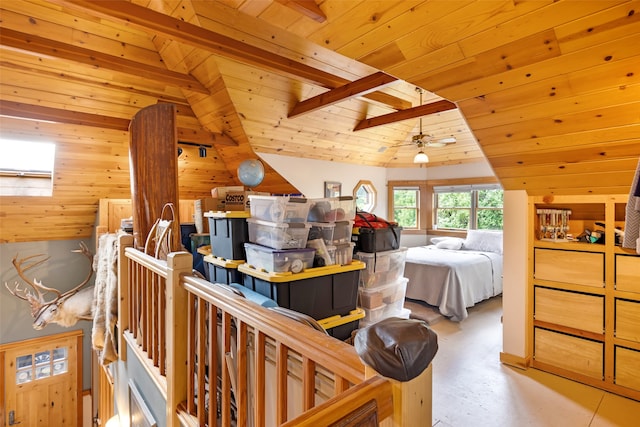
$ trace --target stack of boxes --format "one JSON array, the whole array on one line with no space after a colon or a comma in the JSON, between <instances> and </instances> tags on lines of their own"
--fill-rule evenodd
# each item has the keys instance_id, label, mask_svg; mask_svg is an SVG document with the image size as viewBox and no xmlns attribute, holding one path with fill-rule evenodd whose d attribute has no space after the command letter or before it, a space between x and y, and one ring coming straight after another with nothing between
<instances>
[{"instance_id":1,"label":"stack of boxes","mask_svg":"<svg viewBox=\"0 0 640 427\"><path fill-rule=\"evenodd\" d=\"M250 243L244 243L248 263L255 269L270 272L287 272L298 273L313 266L315 251L306 247L310 226L307 222L307 217L309 210L309 204L308 199L284 196L250 196L250 207L251 217L247 219L249 232L248 239Z\"/></svg>"},{"instance_id":2,"label":"stack of boxes","mask_svg":"<svg viewBox=\"0 0 640 427\"><path fill-rule=\"evenodd\" d=\"M354 258L365 263L366 267L360 274L358 295L359 305L365 311L365 317L360 320L360 329L390 317L409 318L410 310L404 308L404 301L408 279L403 277L406 257L407 248L399 246L401 227L392 224L388 227L380 228L362 229L358 230L356 250Z\"/></svg>"},{"instance_id":3,"label":"stack of boxes","mask_svg":"<svg viewBox=\"0 0 640 427\"><path fill-rule=\"evenodd\" d=\"M208 217L211 237L211 255L204 257L209 264L209 281L228 284L237 283L249 290L274 300L279 306L306 314L314 318L333 336L339 339L348 339L365 312L357 307L359 272L365 266L360 262L352 262L354 244L350 242L355 213L355 202L352 197L344 198L309 199L297 197L250 195L250 212L209 212L204 215Z\"/></svg>"},{"instance_id":4,"label":"stack of boxes","mask_svg":"<svg viewBox=\"0 0 640 427\"><path fill-rule=\"evenodd\" d=\"M307 246L316 249L316 266L331 265L345 265L351 263L355 244L351 242L352 231L355 214L355 200L351 197L335 197L333 198L312 199L307 219L311 227L308 239Z\"/></svg>"},{"instance_id":5,"label":"stack of boxes","mask_svg":"<svg viewBox=\"0 0 640 427\"><path fill-rule=\"evenodd\" d=\"M364 262L366 266L361 272L359 283L359 306L364 309L365 317L360 320L360 328L365 327L390 317L409 318L410 310L404 308L404 301L408 279L403 277L407 248L402 247L394 250L371 253L356 252L353 257Z\"/></svg>"}]
</instances>

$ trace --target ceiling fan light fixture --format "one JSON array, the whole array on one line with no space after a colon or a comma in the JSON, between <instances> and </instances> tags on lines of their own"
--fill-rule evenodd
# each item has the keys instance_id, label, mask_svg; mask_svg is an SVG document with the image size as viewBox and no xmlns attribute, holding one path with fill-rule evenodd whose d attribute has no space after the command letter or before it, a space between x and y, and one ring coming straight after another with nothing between
<instances>
[{"instance_id":1,"label":"ceiling fan light fixture","mask_svg":"<svg viewBox=\"0 0 640 427\"><path fill-rule=\"evenodd\" d=\"M413 160L413 163L428 163L429 161L429 159L426 153L424 153L421 149L415 156Z\"/></svg>"}]
</instances>

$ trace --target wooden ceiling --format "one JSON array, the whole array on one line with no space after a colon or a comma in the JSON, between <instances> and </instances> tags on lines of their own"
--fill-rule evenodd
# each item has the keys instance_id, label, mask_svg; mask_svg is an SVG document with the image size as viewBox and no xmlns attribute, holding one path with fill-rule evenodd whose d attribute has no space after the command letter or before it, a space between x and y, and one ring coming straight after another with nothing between
<instances>
[{"instance_id":1,"label":"wooden ceiling","mask_svg":"<svg viewBox=\"0 0 640 427\"><path fill-rule=\"evenodd\" d=\"M455 136L457 143L440 148L426 148L431 165L457 165L481 161L486 157L505 189L525 189L531 194L627 193L640 155L640 2L636 1L391 0L225 0L221 1L169 0L99 1L85 0L3 0L0 36L1 105L3 115L94 126L103 132L126 131L130 119L141 108L161 101L177 105L180 140L211 144L231 177L242 158L257 152L384 167L418 167L411 162L418 150L411 140L420 130L436 139ZM417 87L425 91L421 105Z\"/></svg>"}]
</instances>

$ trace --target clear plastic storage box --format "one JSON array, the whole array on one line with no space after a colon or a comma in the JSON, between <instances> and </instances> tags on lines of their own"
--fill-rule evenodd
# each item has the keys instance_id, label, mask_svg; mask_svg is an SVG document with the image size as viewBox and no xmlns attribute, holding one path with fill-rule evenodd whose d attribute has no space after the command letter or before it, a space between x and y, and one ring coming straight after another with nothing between
<instances>
[{"instance_id":1,"label":"clear plastic storage box","mask_svg":"<svg viewBox=\"0 0 640 427\"><path fill-rule=\"evenodd\" d=\"M374 288L366 289L363 288L359 289L359 306L368 309L372 309L393 304L399 301L404 302L408 280L407 278L399 278L396 282L386 285Z\"/></svg>"},{"instance_id":2,"label":"clear plastic storage box","mask_svg":"<svg viewBox=\"0 0 640 427\"><path fill-rule=\"evenodd\" d=\"M335 222L309 222L311 229L310 227L309 239L322 237L327 245L334 245L346 243L351 243L352 231L354 221L337 221Z\"/></svg>"},{"instance_id":3,"label":"clear plastic storage box","mask_svg":"<svg viewBox=\"0 0 640 427\"><path fill-rule=\"evenodd\" d=\"M390 317L399 317L404 308L404 301L408 279L402 278L395 283L375 289L367 290L359 289L359 306L365 310L365 320L375 323L383 319ZM366 304L370 305L367 308Z\"/></svg>"},{"instance_id":4,"label":"clear plastic storage box","mask_svg":"<svg viewBox=\"0 0 640 427\"><path fill-rule=\"evenodd\" d=\"M244 243L247 260L246 263L257 270L261 270L269 272L289 272L298 273L306 269L313 267L315 249L307 248L280 250L249 243Z\"/></svg>"},{"instance_id":5,"label":"clear plastic storage box","mask_svg":"<svg viewBox=\"0 0 640 427\"><path fill-rule=\"evenodd\" d=\"M343 196L341 197L336 197L316 199L311 199L308 213L307 220L311 222L324 222L347 221L354 220L356 211L355 200L352 196Z\"/></svg>"},{"instance_id":6,"label":"clear plastic storage box","mask_svg":"<svg viewBox=\"0 0 640 427\"><path fill-rule=\"evenodd\" d=\"M404 273L405 262L407 249L405 246L394 250L373 253L363 252L355 252L353 258L363 261L367 265L365 269L361 271L360 280L360 286L364 288L372 288L387 285L396 281L401 278Z\"/></svg>"},{"instance_id":7,"label":"clear plastic storage box","mask_svg":"<svg viewBox=\"0 0 640 427\"><path fill-rule=\"evenodd\" d=\"M306 198L283 196L271 196L249 195L251 217L267 221L281 223L289 223L306 222L310 205Z\"/></svg>"},{"instance_id":8,"label":"clear plastic storage box","mask_svg":"<svg viewBox=\"0 0 640 427\"><path fill-rule=\"evenodd\" d=\"M248 230L248 238L249 242L255 243L275 249L291 249L306 248L310 225L306 223L280 223L265 221L253 218L247 218Z\"/></svg>"},{"instance_id":9,"label":"clear plastic storage box","mask_svg":"<svg viewBox=\"0 0 640 427\"><path fill-rule=\"evenodd\" d=\"M332 261L332 264L342 265L346 265L351 263L353 258L353 249L355 245L350 242L348 243L343 243L327 247L331 249L329 249L329 255Z\"/></svg>"},{"instance_id":10,"label":"clear plastic storage box","mask_svg":"<svg viewBox=\"0 0 640 427\"><path fill-rule=\"evenodd\" d=\"M384 319L386 317L382 317L376 321L372 321L365 316L364 318L360 319L358 327L361 329L369 326L379 321ZM395 317L403 319L409 319L411 315L411 309L403 308L400 312L389 317ZM375 317L378 317L385 315L381 310L379 315ZM365 312L366 314L366 309Z\"/></svg>"}]
</instances>

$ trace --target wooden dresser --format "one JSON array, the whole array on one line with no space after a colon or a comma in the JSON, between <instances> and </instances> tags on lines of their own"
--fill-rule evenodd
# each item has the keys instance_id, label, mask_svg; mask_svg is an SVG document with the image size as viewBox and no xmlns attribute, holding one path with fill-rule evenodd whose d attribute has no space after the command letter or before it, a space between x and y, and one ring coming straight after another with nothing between
<instances>
[{"instance_id":1,"label":"wooden dresser","mask_svg":"<svg viewBox=\"0 0 640 427\"><path fill-rule=\"evenodd\" d=\"M578 196L529 197L529 210L531 230L529 286L532 316L529 337L532 367L569 378L625 396L640 400L640 256L633 251L616 246L615 227L624 228L626 195ZM579 242L564 239L567 232L576 237L586 229L605 232L596 242ZM568 229L557 232L562 226L563 216ZM599 238L592 234L592 241Z\"/></svg>"}]
</instances>

